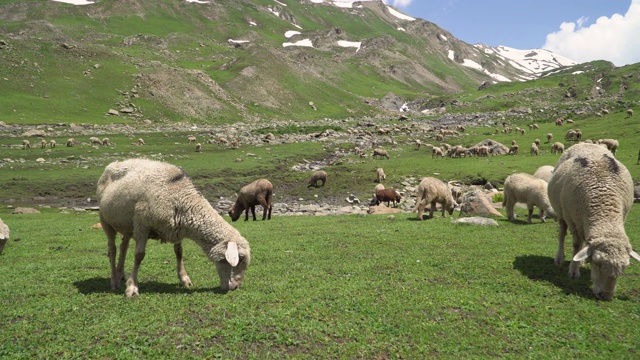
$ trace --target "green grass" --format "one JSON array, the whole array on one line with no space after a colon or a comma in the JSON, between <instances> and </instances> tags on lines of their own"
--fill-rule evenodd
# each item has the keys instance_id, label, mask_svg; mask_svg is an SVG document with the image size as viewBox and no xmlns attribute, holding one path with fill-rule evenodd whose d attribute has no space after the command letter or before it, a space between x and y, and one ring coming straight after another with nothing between
<instances>
[{"instance_id":1,"label":"green grass","mask_svg":"<svg viewBox=\"0 0 640 360\"><path fill-rule=\"evenodd\" d=\"M499 227L490 228L455 225L440 217L418 223L414 214L399 214L392 221L385 216L274 217L271 221L232 223L252 244L252 260L242 287L236 292L220 293L214 267L193 242L185 240L186 265L195 286L189 289L179 287L175 274L175 259L170 246L150 241L140 274L140 296L134 300L124 297L124 288L110 291L105 237L102 231L89 228L99 220L96 213L42 208L43 214L11 215L10 209L1 208L0 217L10 226L12 238L0 259L0 270L6 280L0 291L0 337L0 355L4 358L81 358L91 354L92 358L125 358L136 357L281 359L286 358L399 358L463 357L552 358L635 358L640 350L640 333L636 331L639 315L637 304L640 300L640 266L634 261L619 281L613 302L596 302L591 292L588 265L579 280L567 279L567 261L561 269L552 264L556 246L557 223L553 222L526 224L498 219ZM633 245L640 247L640 207L634 206L626 227ZM133 261L131 255L126 263L129 272Z\"/></svg>"}]
</instances>

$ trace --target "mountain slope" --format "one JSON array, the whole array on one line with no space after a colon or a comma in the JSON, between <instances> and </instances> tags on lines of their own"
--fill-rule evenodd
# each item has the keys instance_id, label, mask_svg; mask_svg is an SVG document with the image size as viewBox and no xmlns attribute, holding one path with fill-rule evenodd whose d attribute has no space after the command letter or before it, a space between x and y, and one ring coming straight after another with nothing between
<instances>
[{"instance_id":1,"label":"mountain slope","mask_svg":"<svg viewBox=\"0 0 640 360\"><path fill-rule=\"evenodd\" d=\"M522 79L531 75L498 54L464 43L433 23L408 17L379 1L349 2L246 0L199 3L174 0L133 0L101 1L85 6L77 6L51 1L5 1L0 2L0 60L7 65L0 67L0 106L8 110L1 120L7 122L49 123L60 122L105 122L150 119L157 121L183 121L225 123L241 120L258 121L274 118L301 119L376 115L388 111L395 113L403 102L475 89L485 81ZM468 59L479 66L470 67Z\"/></svg>"}]
</instances>

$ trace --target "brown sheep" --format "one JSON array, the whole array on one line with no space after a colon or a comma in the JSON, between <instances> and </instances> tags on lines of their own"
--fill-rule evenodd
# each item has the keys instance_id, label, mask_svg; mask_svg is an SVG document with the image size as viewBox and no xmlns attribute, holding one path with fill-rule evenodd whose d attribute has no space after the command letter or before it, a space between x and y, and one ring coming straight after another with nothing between
<instances>
[{"instance_id":1,"label":"brown sheep","mask_svg":"<svg viewBox=\"0 0 640 360\"><path fill-rule=\"evenodd\" d=\"M248 221L249 215L249 210L251 210L254 222L256 220L255 209L255 205L261 205L263 208L263 220L271 218L273 187L270 181L266 179L259 179L241 188L236 201L229 210L228 213L232 220L235 221L239 219L243 211L245 211L245 221Z\"/></svg>"},{"instance_id":2,"label":"brown sheep","mask_svg":"<svg viewBox=\"0 0 640 360\"><path fill-rule=\"evenodd\" d=\"M327 174L325 171L321 170L316 170L311 176L308 182L308 188L313 186L315 187L324 186L327 179ZM322 185L318 185L318 181L320 181Z\"/></svg>"},{"instance_id":3,"label":"brown sheep","mask_svg":"<svg viewBox=\"0 0 640 360\"><path fill-rule=\"evenodd\" d=\"M381 189L376 191L375 198L376 196L376 206L383 202L387 202L387 207L389 207L389 203L393 201L393 207L397 207L401 199L401 195L397 191L393 189Z\"/></svg>"}]
</instances>

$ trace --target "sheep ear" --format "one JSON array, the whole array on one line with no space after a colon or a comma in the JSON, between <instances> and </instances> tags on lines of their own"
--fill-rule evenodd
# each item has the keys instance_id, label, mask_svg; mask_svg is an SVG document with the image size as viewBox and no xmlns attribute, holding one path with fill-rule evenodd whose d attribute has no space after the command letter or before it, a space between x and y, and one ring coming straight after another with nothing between
<instances>
[{"instance_id":1,"label":"sheep ear","mask_svg":"<svg viewBox=\"0 0 640 360\"><path fill-rule=\"evenodd\" d=\"M586 246L581 250L573 257L573 261L577 261L576 262L585 260L586 258L587 260L588 254L589 246Z\"/></svg>"},{"instance_id":2,"label":"sheep ear","mask_svg":"<svg viewBox=\"0 0 640 360\"><path fill-rule=\"evenodd\" d=\"M230 265L234 267L238 264L239 260L238 248L236 242L228 242L227 247L227 249L225 253L225 257L227 261Z\"/></svg>"},{"instance_id":3,"label":"sheep ear","mask_svg":"<svg viewBox=\"0 0 640 360\"><path fill-rule=\"evenodd\" d=\"M635 259L635 260L640 261L640 255L634 251L633 250L630 252L630 256Z\"/></svg>"}]
</instances>

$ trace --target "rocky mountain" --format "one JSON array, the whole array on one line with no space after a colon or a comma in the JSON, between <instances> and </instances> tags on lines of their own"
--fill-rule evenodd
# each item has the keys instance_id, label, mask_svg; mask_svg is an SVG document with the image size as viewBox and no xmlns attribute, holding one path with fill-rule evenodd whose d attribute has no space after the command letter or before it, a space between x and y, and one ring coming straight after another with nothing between
<instances>
[{"instance_id":1,"label":"rocky mountain","mask_svg":"<svg viewBox=\"0 0 640 360\"><path fill-rule=\"evenodd\" d=\"M467 44L431 22L412 18L378 0L365 1L285 0L225 0L213 1L145 0L83 1L81 6L58 1L21 1L7 0L0 4L0 107L8 109L0 120L7 122L49 123L54 122L104 122L152 119L159 121L183 121L221 123L282 119L316 119L396 113L408 103L413 111L423 111L432 97L476 89L483 83L532 79L551 69L572 65L571 61L542 50L523 51Z\"/></svg>"}]
</instances>

